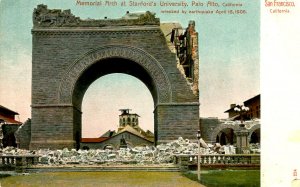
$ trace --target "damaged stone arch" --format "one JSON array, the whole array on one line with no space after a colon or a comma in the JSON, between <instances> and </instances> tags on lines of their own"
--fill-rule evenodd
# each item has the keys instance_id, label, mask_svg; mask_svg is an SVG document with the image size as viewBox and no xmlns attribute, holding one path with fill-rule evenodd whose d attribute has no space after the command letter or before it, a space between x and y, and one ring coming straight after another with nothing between
<instances>
[{"instance_id":1,"label":"damaged stone arch","mask_svg":"<svg viewBox=\"0 0 300 187\"><path fill-rule=\"evenodd\" d=\"M66 71L61 81L58 92L58 103L65 104L71 104L79 110L81 110L81 102L85 91L92 82L98 78L107 74L114 73L123 73L131 75L141 80L148 88L152 94L155 105L162 103L167 103L171 102L172 96L171 85L165 72L157 60L149 54L140 49L129 46L110 45L93 50L84 55L70 66ZM88 70L102 63L104 71L88 80L81 79ZM114 60L118 60L123 62L114 64L112 64L120 67L107 67L113 69L106 71L105 68ZM131 67L136 67L136 69L130 70ZM134 72L134 70L141 71L142 72ZM127 65L131 66L126 68ZM84 86L83 84L88 85L88 86ZM142 77L147 76L149 77Z\"/></svg>"},{"instance_id":2,"label":"damaged stone arch","mask_svg":"<svg viewBox=\"0 0 300 187\"><path fill-rule=\"evenodd\" d=\"M76 148L81 134L81 103L86 90L93 81L105 75L112 73L123 73L134 76L143 82L148 88L154 100L154 122L155 140L157 144L171 141L181 137L189 139L195 139L194 134L199 127L198 67L193 70L195 77L192 86L178 68L176 54L170 49L166 39L166 34L158 18L153 16L151 20L138 18L123 19L83 20L72 14L70 10L48 9L46 5L38 5L33 14L34 21L32 31L32 86L31 113L32 119L29 149L47 148L51 149ZM65 22L55 22L49 25L48 21L39 18L48 17L58 20L65 20ZM197 44L193 46L194 62L198 62ZM196 32L192 28L192 36L196 44L198 40ZM144 18L148 14L140 15Z\"/></svg>"},{"instance_id":3,"label":"damaged stone arch","mask_svg":"<svg viewBox=\"0 0 300 187\"><path fill-rule=\"evenodd\" d=\"M66 71L62 79L59 89L58 102L61 104L65 104L70 105L76 109L73 115L74 123L74 131L75 129L74 138L78 148L80 143L82 127L81 117L82 113L81 108L84 95L89 86L97 79L108 74L115 73L124 73L135 77L142 81L147 87L152 95L154 103L154 107L159 104L171 102L172 95L171 86L167 76L160 64L149 54L142 50L134 47L114 45L99 48L91 51L84 55L73 63Z\"/></svg>"}]
</instances>

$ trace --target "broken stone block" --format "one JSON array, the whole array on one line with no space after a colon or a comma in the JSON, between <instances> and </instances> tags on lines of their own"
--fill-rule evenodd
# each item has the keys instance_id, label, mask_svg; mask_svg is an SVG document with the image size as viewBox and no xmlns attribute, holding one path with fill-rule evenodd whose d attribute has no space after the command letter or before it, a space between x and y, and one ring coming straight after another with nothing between
<instances>
[{"instance_id":1,"label":"broken stone block","mask_svg":"<svg viewBox=\"0 0 300 187\"><path fill-rule=\"evenodd\" d=\"M108 159L115 159L116 158L116 154L109 154L108 157Z\"/></svg>"}]
</instances>

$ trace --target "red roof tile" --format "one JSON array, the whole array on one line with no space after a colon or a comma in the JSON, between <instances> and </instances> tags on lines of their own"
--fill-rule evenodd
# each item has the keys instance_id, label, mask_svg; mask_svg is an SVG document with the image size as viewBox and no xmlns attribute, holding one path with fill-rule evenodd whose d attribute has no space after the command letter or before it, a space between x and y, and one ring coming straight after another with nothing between
<instances>
[{"instance_id":1,"label":"red roof tile","mask_svg":"<svg viewBox=\"0 0 300 187\"><path fill-rule=\"evenodd\" d=\"M97 138L81 138L81 142L84 143L99 143L109 138L107 137L101 137Z\"/></svg>"},{"instance_id":2,"label":"red roof tile","mask_svg":"<svg viewBox=\"0 0 300 187\"><path fill-rule=\"evenodd\" d=\"M20 125L23 123L18 121L17 121L14 119L6 117L0 114L0 119L1 119L7 124L16 124Z\"/></svg>"}]
</instances>

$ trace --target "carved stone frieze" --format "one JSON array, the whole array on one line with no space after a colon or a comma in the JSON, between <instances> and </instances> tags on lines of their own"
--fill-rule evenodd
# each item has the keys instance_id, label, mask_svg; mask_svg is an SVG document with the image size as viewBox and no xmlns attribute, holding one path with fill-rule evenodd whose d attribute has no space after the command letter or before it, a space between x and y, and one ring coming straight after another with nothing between
<instances>
[{"instance_id":1,"label":"carved stone frieze","mask_svg":"<svg viewBox=\"0 0 300 187\"><path fill-rule=\"evenodd\" d=\"M117 46L114 45L110 46L106 46L96 50L90 52L79 59L69 66L61 80L61 82L58 93L58 103L72 103L72 96L75 86L76 82L79 78L82 72L86 70L94 63L101 63L102 59L117 57L131 60L136 63L143 67L149 74L153 78L155 86L157 90L158 98L158 102L161 103L170 102L172 94L171 91L171 86L168 78L165 72L160 64L150 55L144 51L140 49L128 46Z\"/></svg>"}]
</instances>

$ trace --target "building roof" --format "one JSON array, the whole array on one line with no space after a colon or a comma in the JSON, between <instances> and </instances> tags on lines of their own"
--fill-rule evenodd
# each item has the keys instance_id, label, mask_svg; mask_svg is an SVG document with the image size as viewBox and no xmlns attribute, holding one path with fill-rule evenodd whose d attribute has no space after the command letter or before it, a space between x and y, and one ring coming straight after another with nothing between
<instances>
[{"instance_id":1,"label":"building roof","mask_svg":"<svg viewBox=\"0 0 300 187\"><path fill-rule=\"evenodd\" d=\"M146 133L148 135L154 136L154 133L149 130L147 130Z\"/></svg>"},{"instance_id":2,"label":"building roof","mask_svg":"<svg viewBox=\"0 0 300 187\"><path fill-rule=\"evenodd\" d=\"M99 143L110 139L120 135L121 134L127 132L139 137L153 143L153 140L148 138L144 136L135 129L129 125L126 126L121 130L117 133L114 133L111 137L107 137L91 138L81 138L81 142L84 143ZM112 132L116 132L114 131L109 131Z\"/></svg>"},{"instance_id":3,"label":"building roof","mask_svg":"<svg viewBox=\"0 0 300 187\"><path fill-rule=\"evenodd\" d=\"M101 137L97 138L81 138L81 142L84 143L99 143L107 139L109 139L109 137Z\"/></svg>"},{"instance_id":4,"label":"building roof","mask_svg":"<svg viewBox=\"0 0 300 187\"><path fill-rule=\"evenodd\" d=\"M231 108L227 110L223 113L227 113L235 110L234 109L234 108Z\"/></svg>"},{"instance_id":5,"label":"building roof","mask_svg":"<svg viewBox=\"0 0 300 187\"><path fill-rule=\"evenodd\" d=\"M135 113L125 113L123 114L118 115L121 116L133 116L133 115L135 116L142 117Z\"/></svg>"},{"instance_id":6,"label":"building roof","mask_svg":"<svg viewBox=\"0 0 300 187\"><path fill-rule=\"evenodd\" d=\"M123 132L127 131L131 133L140 137L145 138L145 136L144 136L135 129L129 125L126 125L123 129L119 131L119 132L115 135L120 134Z\"/></svg>"},{"instance_id":7,"label":"building roof","mask_svg":"<svg viewBox=\"0 0 300 187\"><path fill-rule=\"evenodd\" d=\"M238 114L234 116L233 115L230 119L229 117L228 120L234 120L232 121L239 119L240 115Z\"/></svg>"},{"instance_id":8,"label":"building roof","mask_svg":"<svg viewBox=\"0 0 300 187\"><path fill-rule=\"evenodd\" d=\"M133 109L119 109L120 112L121 110L121 114L118 116L129 115L134 115L140 117L138 114L134 113L131 113L129 112Z\"/></svg>"},{"instance_id":9,"label":"building roof","mask_svg":"<svg viewBox=\"0 0 300 187\"><path fill-rule=\"evenodd\" d=\"M23 123L15 120L16 119L6 117L0 114L0 121L2 121L6 123L7 124L15 124L20 125Z\"/></svg>"},{"instance_id":10,"label":"building roof","mask_svg":"<svg viewBox=\"0 0 300 187\"><path fill-rule=\"evenodd\" d=\"M10 114L14 115L18 115L20 114L7 108L1 105L0 106L0 111L3 111Z\"/></svg>"},{"instance_id":11,"label":"building roof","mask_svg":"<svg viewBox=\"0 0 300 187\"><path fill-rule=\"evenodd\" d=\"M140 133L135 129L129 125L126 126L120 131L116 134L110 138L106 139L108 140L112 138L114 138L121 135L121 134L126 133L126 132L138 137L150 142L153 143L153 140L151 140L148 138L147 138Z\"/></svg>"},{"instance_id":12,"label":"building roof","mask_svg":"<svg viewBox=\"0 0 300 187\"><path fill-rule=\"evenodd\" d=\"M254 100L259 99L260 99L260 94L257 95L245 101L244 102L245 106L247 102L248 103Z\"/></svg>"},{"instance_id":13,"label":"building roof","mask_svg":"<svg viewBox=\"0 0 300 187\"><path fill-rule=\"evenodd\" d=\"M104 133L104 134L100 136L100 138L103 137L101 138L106 137L111 137L116 134L115 130L111 131L112 130L108 130L108 131Z\"/></svg>"},{"instance_id":14,"label":"building roof","mask_svg":"<svg viewBox=\"0 0 300 187\"><path fill-rule=\"evenodd\" d=\"M152 134L149 133L147 134L144 130L139 127L137 128L139 129L136 129L129 125L126 126L115 135L115 136L120 134L124 132L128 132L144 139L149 140L147 141L153 142L153 138L149 137L146 136L148 135L148 136ZM151 132L153 134L150 130L149 132Z\"/></svg>"},{"instance_id":15,"label":"building roof","mask_svg":"<svg viewBox=\"0 0 300 187\"><path fill-rule=\"evenodd\" d=\"M244 104L245 105L250 102L256 99L260 99L260 94L257 95L243 102ZM228 113L229 112L234 111L234 107L231 107L231 108L225 111L224 113Z\"/></svg>"}]
</instances>

